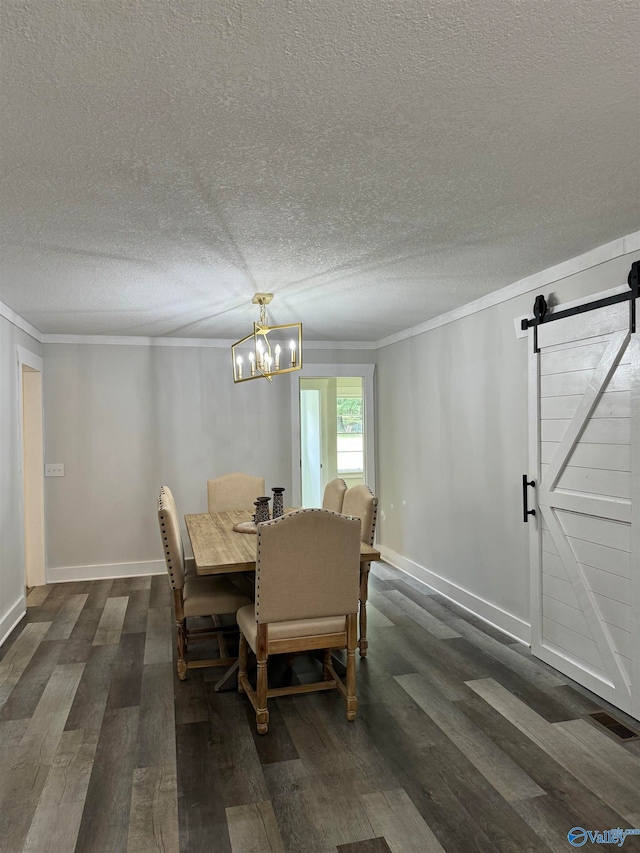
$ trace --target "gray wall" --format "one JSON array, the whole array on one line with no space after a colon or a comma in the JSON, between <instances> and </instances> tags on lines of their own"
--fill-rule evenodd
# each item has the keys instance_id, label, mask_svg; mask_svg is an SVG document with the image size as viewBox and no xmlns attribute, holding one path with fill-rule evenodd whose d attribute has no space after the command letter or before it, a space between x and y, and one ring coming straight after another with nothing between
<instances>
[{"instance_id":1,"label":"gray wall","mask_svg":"<svg viewBox=\"0 0 640 853\"><path fill-rule=\"evenodd\" d=\"M288 383L251 382L233 387L228 349L206 348L45 344L46 460L65 463L65 478L46 480L48 568L124 563L162 559L155 508L159 485L170 484L181 513L206 511L206 479L231 471L261 472L269 485L290 486L290 400Z\"/></svg>"},{"instance_id":2,"label":"gray wall","mask_svg":"<svg viewBox=\"0 0 640 853\"><path fill-rule=\"evenodd\" d=\"M0 316L0 641L23 609L24 585L23 547L23 534L20 522L19 509L21 497L21 480L19 438L18 428L19 418L18 410L17 349L18 344L41 356L41 345L4 318Z\"/></svg>"},{"instance_id":3,"label":"gray wall","mask_svg":"<svg viewBox=\"0 0 640 853\"><path fill-rule=\"evenodd\" d=\"M304 364L374 364L377 360L377 350L373 349L305 349L304 356Z\"/></svg>"},{"instance_id":4,"label":"gray wall","mask_svg":"<svg viewBox=\"0 0 640 853\"><path fill-rule=\"evenodd\" d=\"M527 527L521 520L521 476L528 468L527 362L528 342L515 336L513 318L529 314L538 290L378 351L378 487L380 502L378 540L384 549L441 577L440 588L467 605L477 596L478 611L509 630L515 630L500 610L529 623L529 576ZM640 257L637 252L600 265L542 289L548 298L552 292L561 303L624 284L632 261ZM472 595L457 595L455 586Z\"/></svg>"},{"instance_id":5,"label":"gray wall","mask_svg":"<svg viewBox=\"0 0 640 853\"><path fill-rule=\"evenodd\" d=\"M291 490L291 410L290 381L286 376L272 382L256 381L232 385L229 353L228 348L208 348L67 344L46 344L44 388L46 460L65 463L65 478L46 479L48 569L52 580L64 577L54 570L64 567L107 566L104 572L96 570L93 575L109 574L111 565L162 560L155 505L159 486L164 483L172 487L181 514L206 510L206 479L236 470L264 474L267 486L282 485ZM305 351L306 363L373 360L375 351L348 351L348 360L336 350Z\"/></svg>"}]
</instances>

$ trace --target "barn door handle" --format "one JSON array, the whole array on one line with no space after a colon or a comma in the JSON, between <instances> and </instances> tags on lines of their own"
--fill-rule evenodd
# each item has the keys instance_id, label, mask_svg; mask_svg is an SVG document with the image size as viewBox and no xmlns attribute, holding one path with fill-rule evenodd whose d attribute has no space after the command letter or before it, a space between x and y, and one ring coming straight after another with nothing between
<instances>
[{"instance_id":1,"label":"barn door handle","mask_svg":"<svg viewBox=\"0 0 640 853\"><path fill-rule=\"evenodd\" d=\"M528 523L528 515L535 516L536 514L535 509L528 510L528 498L527 487L535 487L535 480L527 481L527 475L523 473L522 478L523 507L523 522Z\"/></svg>"}]
</instances>

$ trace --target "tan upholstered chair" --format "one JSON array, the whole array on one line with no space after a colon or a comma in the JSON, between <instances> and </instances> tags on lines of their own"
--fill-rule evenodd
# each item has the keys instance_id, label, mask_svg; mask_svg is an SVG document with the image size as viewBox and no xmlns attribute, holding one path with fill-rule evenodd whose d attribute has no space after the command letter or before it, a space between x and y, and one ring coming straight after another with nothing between
<instances>
[{"instance_id":1,"label":"tan upholstered chair","mask_svg":"<svg viewBox=\"0 0 640 853\"><path fill-rule=\"evenodd\" d=\"M366 485L358 485L347 490L344 497L342 512L343 514L361 519L361 540L366 544L373 546L377 516L377 499ZM371 563L362 563L360 569L360 605L359 616L360 626L359 648L361 657L366 657L368 645L367 636L367 614L368 582Z\"/></svg>"},{"instance_id":2,"label":"tan upholstered chair","mask_svg":"<svg viewBox=\"0 0 640 853\"><path fill-rule=\"evenodd\" d=\"M208 513L245 510L255 512L254 503L257 497L264 495L265 485L265 479L242 473L231 473L207 481L208 505Z\"/></svg>"},{"instance_id":3,"label":"tan upholstered chair","mask_svg":"<svg viewBox=\"0 0 640 853\"><path fill-rule=\"evenodd\" d=\"M245 596L224 576L198 576L189 565L194 561L185 560L178 513L173 495L168 487L162 485L158 501L158 517L169 581L173 591L177 634L178 661L177 666L179 678L185 680L189 668L216 666L231 666L235 661L223 654L225 648L223 634L238 630L233 625L231 629L223 629L219 626L188 631L187 618L207 616L216 617L225 614L235 614L238 609L250 603L250 599ZM218 636L221 658L189 661L187 657L188 641L203 639L214 634Z\"/></svg>"},{"instance_id":4,"label":"tan upholstered chair","mask_svg":"<svg viewBox=\"0 0 640 853\"><path fill-rule=\"evenodd\" d=\"M323 509L303 509L257 526L256 603L239 609L237 619L241 631L238 688L240 692L246 692L256 712L257 731L261 734L267 733L269 716L267 701L274 696L337 688L346 700L348 720L354 720L357 708L355 685L355 650L357 643L357 617L359 580L360 522ZM270 654L288 654L324 648L324 681L269 690L267 680L267 661ZM331 648L347 648L346 685L338 677L331 663ZM254 692L247 675L248 646L257 656L257 684Z\"/></svg>"},{"instance_id":5,"label":"tan upholstered chair","mask_svg":"<svg viewBox=\"0 0 640 853\"><path fill-rule=\"evenodd\" d=\"M342 513L344 495L347 490L346 482L340 478L336 478L327 484L324 491L322 506L324 508L338 513Z\"/></svg>"}]
</instances>

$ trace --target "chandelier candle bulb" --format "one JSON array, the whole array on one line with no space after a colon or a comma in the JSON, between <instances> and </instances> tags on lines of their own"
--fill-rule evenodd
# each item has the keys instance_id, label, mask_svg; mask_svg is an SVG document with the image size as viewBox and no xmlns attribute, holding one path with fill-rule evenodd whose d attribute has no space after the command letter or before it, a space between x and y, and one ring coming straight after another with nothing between
<instances>
[{"instance_id":1,"label":"chandelier candle bulb","mask_svg":"<svg viewBox=\"0 0 640 853\"><path fill-rule=\"evenodd\" d=\"M275 370L278 371L280 370L280 359L281 349L280 344L277 344L275 348Z\"/></svg>"},{"instance_id":2,"label":"chandelier candle bulb","mask_svg":"<svg viewBox=\"0 0 640 853\"><path fill-rule=\"evenodd\" d=\"M250 371L251 377L255 376L255 356L253 352L249 352Z\"/></svg>"},{"instance_id":3,"label":"chandelier candle bulb","mask_svg":"<svg viewBox=\"0 0 640 853\"><path fill-rule=\"evenodd\" d=\"M241 356L238 356L236 360L237 365L237 369L238 379L242 379L243 378L242 369L242 364L243 360Z\"/></svg>"},{"instance_id":4,"label":"chandelier candle bulb","mask_svg":"<svg viewBox=\"0 0 640 853\"><path fill-rule=\"evenodd\" d=\"M290 359L291 363L291 367L295 367L296 365L296 345L295 343L292 339L290 342L290 348L291 354Z\"/></svg>"},{"instance_id":5,"label":"chandelier candle bulb","mask_svg":"<svg viewBox=\"0 0 640 853\"><path fill-rule=\"evenodd\" d=\"M258 352L257 356L257 360L258 364L257 365L259 370L264 371L264 360L263 343L259 338L256 345Z\"/></svg>"}]
</instances>

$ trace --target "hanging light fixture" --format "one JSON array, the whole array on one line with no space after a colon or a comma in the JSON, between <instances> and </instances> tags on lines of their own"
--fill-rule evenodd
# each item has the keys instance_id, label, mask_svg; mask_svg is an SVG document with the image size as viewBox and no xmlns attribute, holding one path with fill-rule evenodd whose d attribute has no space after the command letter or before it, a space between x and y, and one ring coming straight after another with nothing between
<instances>
[{"instance_id":1,"label":"hanging light fixture","mask_svg":"<svg viewBox=\"0 0 640 853\"><path fill-rule=\"evenodd\" d=\"M273 300L273 293L255 293L252 303L260 306L259 320L253 324L254 331L232 345L232 363L234 384L259 378L265 378L270 382L273 376L302 369L302 324L298 323L270 326L267 321L266 306Z\"/></svg>"}]
</instances>

